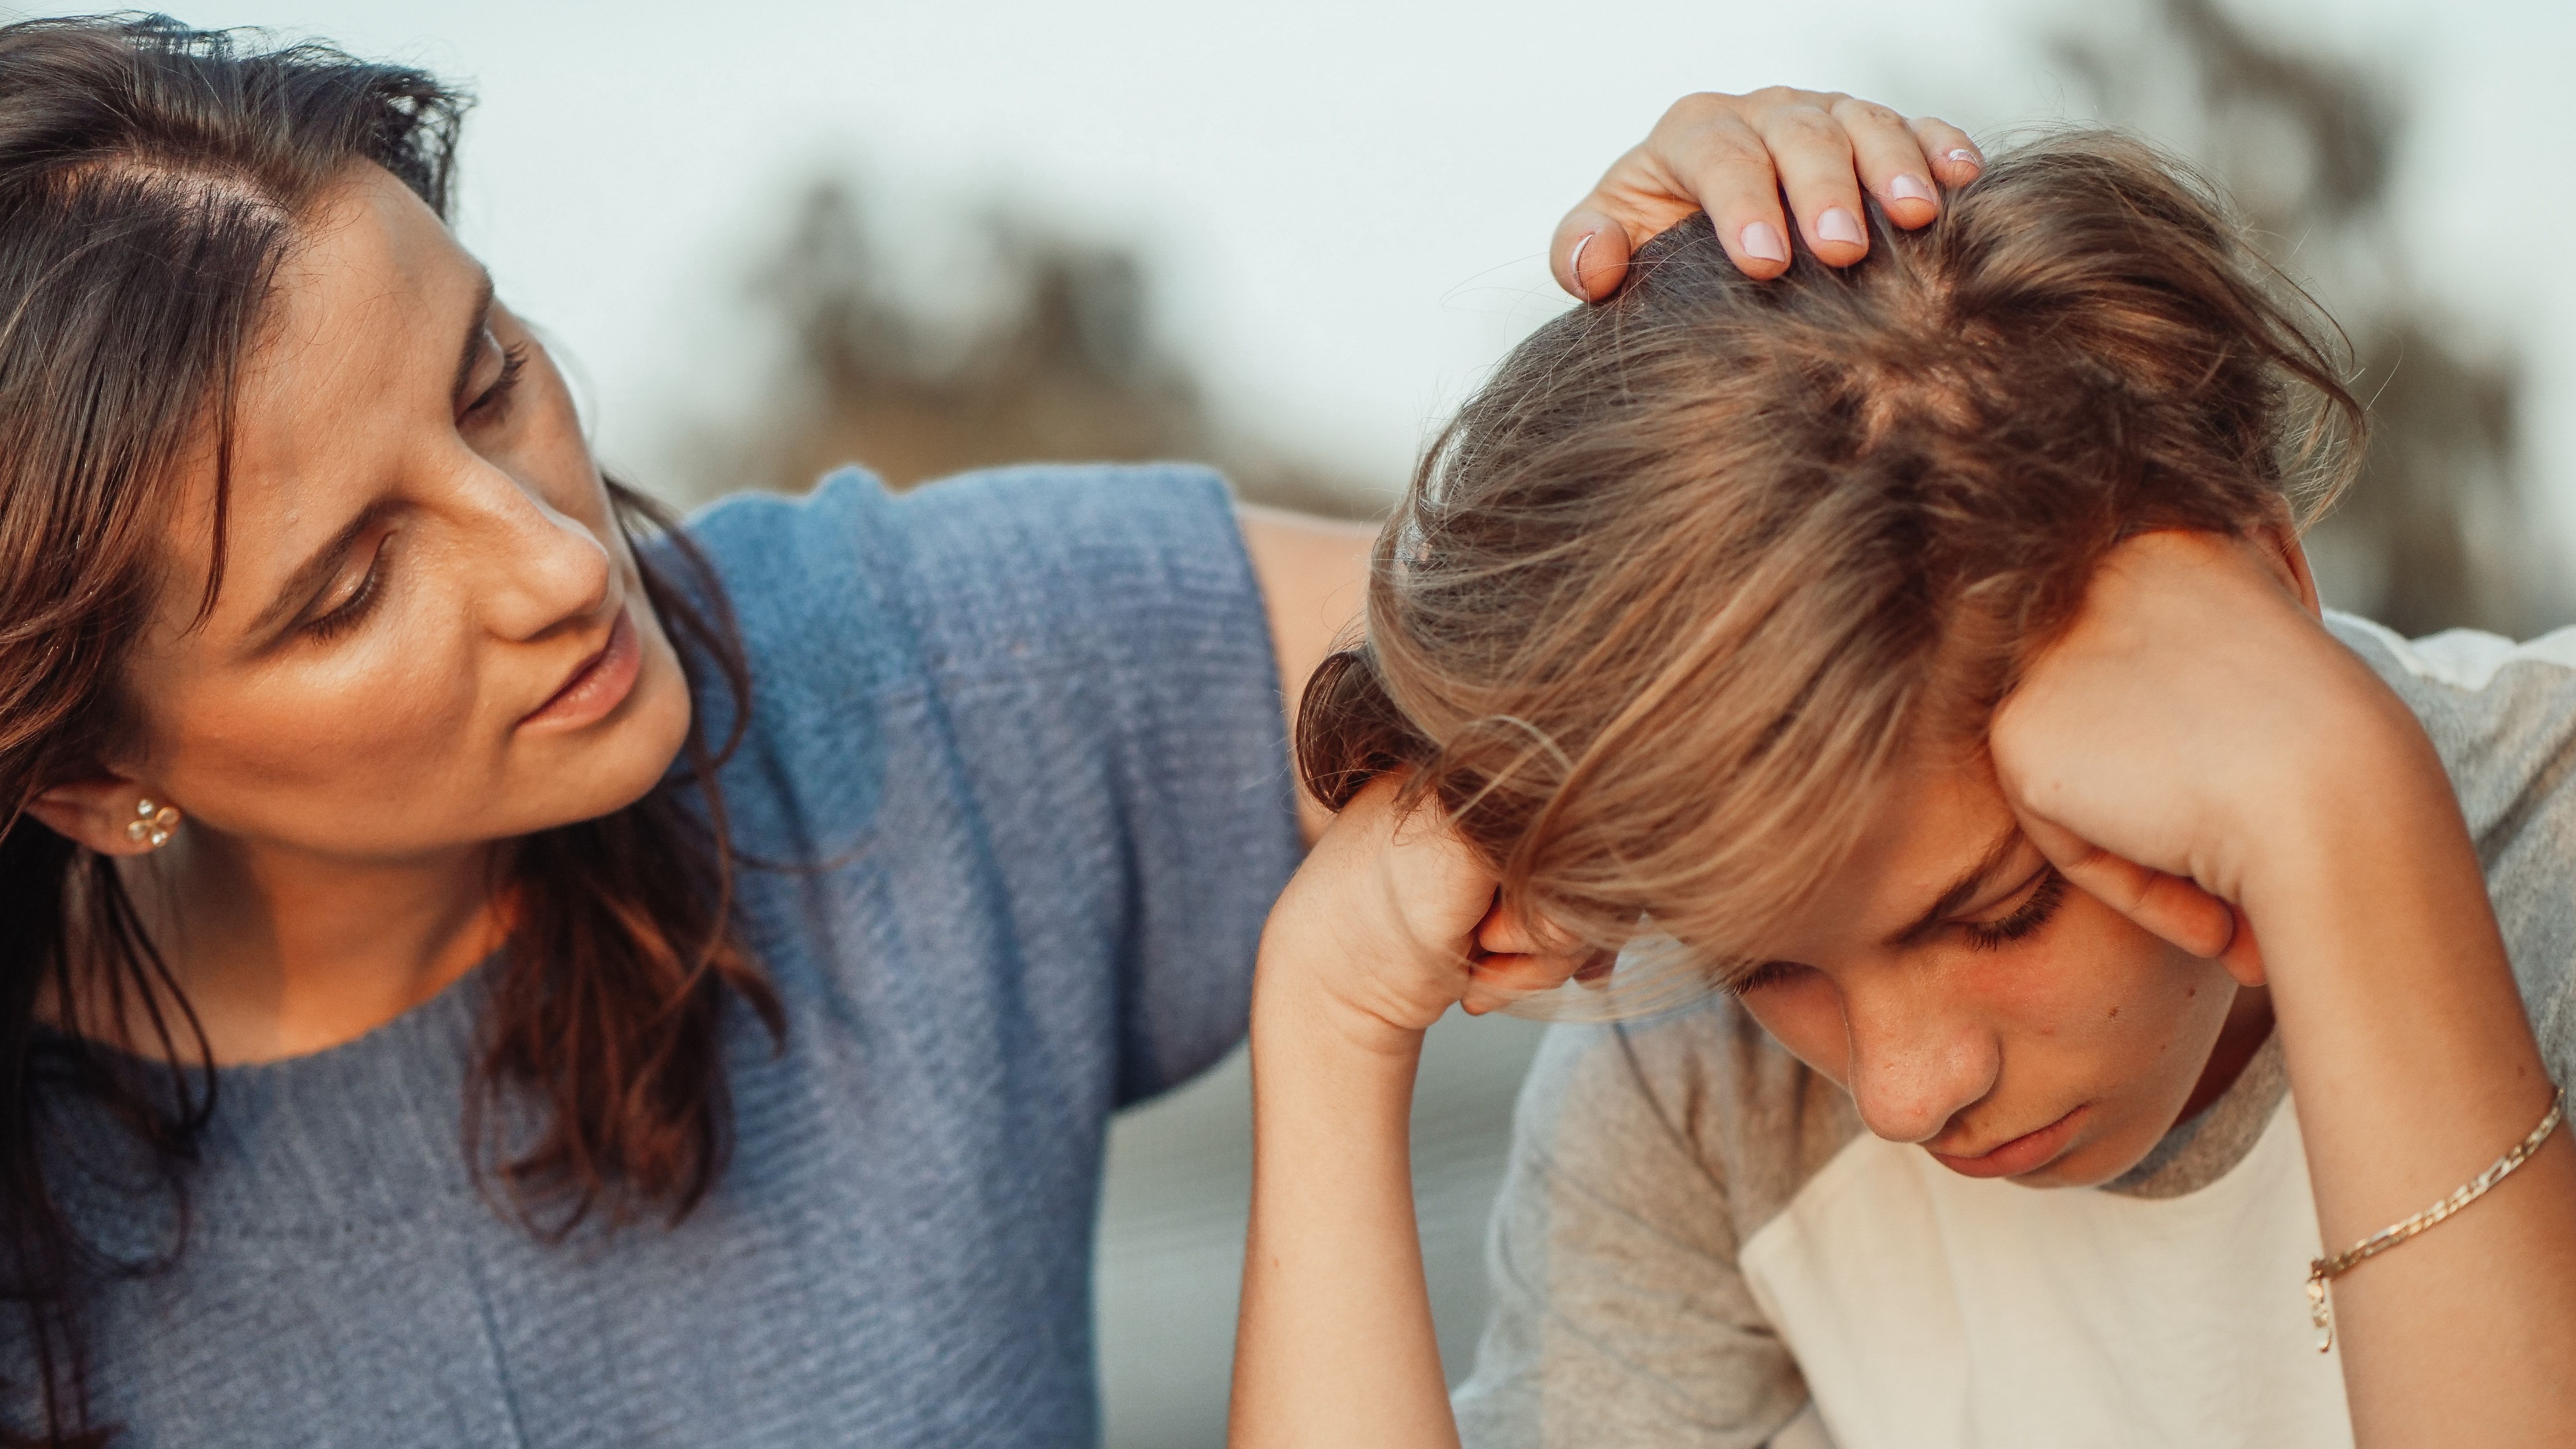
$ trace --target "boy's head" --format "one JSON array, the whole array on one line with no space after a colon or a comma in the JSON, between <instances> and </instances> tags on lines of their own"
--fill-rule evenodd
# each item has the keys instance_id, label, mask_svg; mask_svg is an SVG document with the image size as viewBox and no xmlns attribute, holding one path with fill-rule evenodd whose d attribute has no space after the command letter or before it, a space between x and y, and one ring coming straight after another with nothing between
<instances>
[{"instance_id":1,"label":"boy's head","mask_svg":"<svg viewBox=\"0 0 2576 1449\"><path fill-rule=\"evenodd\" d=\"M1851 1087L1872 1129L1949 1153L1977 1153L2076 1113L2045 1180L2100 1181L2132 1164L2174 1119L2236 994L2217 965L2184 958L2050 876L2015 830L1983 760L1984 730L2022 665L2066 623L2100 559L2122 539L2163 527L2278 536L2295 571L2294 529L2334 492L2361 422L2312 315L2272 295L2216 201L2177 168L2132 141L2081 132L2001 155L1922 233L1881 228L1870 259L1841 273L1805 259L1774 283L1744 280L1697 218L1645 247L1617 300L1560 317L1524 343L1438 440L1381 542L1365 645L1336 658L1310 689L1298 739L1304 773L1329 802L1384 769L1409 768L1502 875L1506 896L1600 946L1648 932L1683 943L1798 1054Z\"/></svg>"}]
</instances>

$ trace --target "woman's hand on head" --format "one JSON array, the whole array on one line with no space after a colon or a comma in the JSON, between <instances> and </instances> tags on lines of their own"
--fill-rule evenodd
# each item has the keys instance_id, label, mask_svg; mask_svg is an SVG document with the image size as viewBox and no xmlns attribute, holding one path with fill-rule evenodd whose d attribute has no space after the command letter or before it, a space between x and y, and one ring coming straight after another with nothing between
<instances>
[{"instance_id":1,"label":"woman's hand on head","mask_svg":"<svg viewBox=\"0 0 2576 1449\"><path fill-rule=\"evenodd\" d=\"M1988 741L2001 786L2033 841L2072 881L2158 935L2200 956L2222 955L2260 980L2251 933L2239 930L2237 909L2259 895L2262 869L2333 829L2332 812L2362 781L2385 780L2392 769L2441 776L2441 765L2402 702L2323 627L2302 556L2286 531L2244 538L2168 530L2128 540L2105 558L2067 632L2036 659L1996 716Z\"/></svg>"},{"instance_id":2,"label":"woman's hand on head","mask_svg":"<svg viewBox=\"0 0 2576 1449\"><path fill-rule=\"evenodd\" d=\"M1869 251L1863 191L1900 227L1919 228L1939 214L1939 186L1963 187L1982 169L1982 153L1963 131L1935 118L1908 119L1883 106L1846 95L1773 87L1743 95L1696 94L1674 103L1643 142L1616 161L1589 195L1559 223L1551 249L1551 269L1561 285L1582 301L1602 300L1616 291L1634 249L1694 212L1706 210L1728 255L1748 275L1767 280L1789 269L1791 230L1821 260L1838 267L1856 262Z\"/></svg>"},{"instance_id":3,"label":"woman's hand on head","mask_svg":"<svg viewBox=\"0 0 2576 1449\"><path fill-rule=\"evenodd\" d=\"M1404 1051L1454 1003L1478 1014L1564 983L1589 959L1498 905L1495 878L1443 819L1436 801L1403 808L1400 781L1385 777L1365 788L1336 816L1272 910L1263 938L1256 1007L1311 1012L1341 1036L1372 1050Z\"/></svg>"}]
</instances>

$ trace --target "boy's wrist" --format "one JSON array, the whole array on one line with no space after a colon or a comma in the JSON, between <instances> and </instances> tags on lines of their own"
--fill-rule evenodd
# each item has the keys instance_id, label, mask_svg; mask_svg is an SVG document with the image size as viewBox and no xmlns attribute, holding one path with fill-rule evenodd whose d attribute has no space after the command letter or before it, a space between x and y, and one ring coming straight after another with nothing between
<instances>
[{"instance_id":1,"label":"boy's wrist","mask_svg":"<svg viewBox=\"0 0 2576 1449\"><path fill-rule=\"evenodd\" d=\"M1395 1064L1408 1071L1418 1058L1426 1028L1406 1025L1351 999L1306 957L1275 942L1265 940L1256 971L1250 1026L1254 1042L1275 1041L1304 1060L1328 1063L1326 1070L1341 1070L1352 1061Z\"/></svg>"},{"instance_id":2,"label":"boy's wrist","mask_svg":"<svg viewBox=\"0 0 2576 1449\"><path fill-rule=\"evenodd\" d=\"M2411 714L2391 695L2384 710L2348 712L2321 730L2314 749L2254 809L2260 820L2245 822L2238 900L2262 938L2296 926L2293 918L2316 912L2377 912L2485 904L2482 875L2443 762ZM2474 894L2478 900L2439 906L2416 895Z\"/></svg>"},{"instance_id":3,"label":"boy's wrist","mask_svg":"<svg viewBox=\"0 0 2576 1449\"><path fill-rule=\"evenodd\" d=\"M2409 853L2441 843L2418 833L2427 820L2458 814L2447 770L2411 710L2358 659L2347 655L2334 688L2285 713L2297 721L2265 750L2250 751L2237 763L2250 787L2236 791L2223 834L2241 845L2225 871L2239 906L2279 893L2367 842Z\"/></svg>"}]
</instances>

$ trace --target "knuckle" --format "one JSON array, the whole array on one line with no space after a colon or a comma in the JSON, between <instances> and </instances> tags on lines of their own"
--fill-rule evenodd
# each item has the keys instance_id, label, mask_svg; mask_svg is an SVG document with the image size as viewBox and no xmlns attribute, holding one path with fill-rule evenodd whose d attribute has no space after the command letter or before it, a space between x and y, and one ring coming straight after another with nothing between
<instances>
[{"instance_id":1,"label":"knuckle","mask_svg":"<svg viewBox=\"0 0 2576 1449\"><path fill-rule=\"evenodd\" d=\"M1882 104L1845 96L1839 98L1833 108L1833 114L1847 125L1859 124L1880 128L1902 130L1906 120L1901 114Z\"/></svg>"},{"instance_id":2,"label":"knuckle","mask_svg":"<svg viewBox=\"0 0 2576 1449\"><path fill-rule=\"evenodd\" d=\"M1771 118L1771 129L1775 143L1838 147L1848 143L1845 131L1827 112L1812 106L1799 105L1784 108Z\"/></svg>"},{"instance_id":3,"label":"knuckle","mask_svg":"<svg viewBox=\"0 0 2576 1449\"><path fill-rule=\"evenodd\" d=\"M1698 170L1715 180L1740 184L1756 181L1769 182L1774 170L1769 150L1759 138L1747 132L1731 131L1706 137L1698 163Z\"/></svg>"},{"instance_id":4,"label":"knuckle","mask_svg":"<svg viewBox=\"0 0 2576 1449\"><path fill-rule=\"evenodd\" d=\"M1718 118L1732 115L1736 98L1725 94L1710 92L1698 92L1682 96L1666 110L1662 125L1692 127L1703 125Z\"/></svg>"}]
</instances>

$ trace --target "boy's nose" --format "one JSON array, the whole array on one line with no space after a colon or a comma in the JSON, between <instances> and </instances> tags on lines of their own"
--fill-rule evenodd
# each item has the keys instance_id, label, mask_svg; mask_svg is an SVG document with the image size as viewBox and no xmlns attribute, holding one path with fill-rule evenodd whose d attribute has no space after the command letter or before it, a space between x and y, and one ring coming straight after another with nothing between
<instances>
[{"instance_id":1,"label":"boy's nose","mask_svg":"<svg viewBox=\"0 0 2576 1449\"><path fill-rule=\"evenodd\" d=\"M1870 1001L1847 999L1845 1016L1849 1037L1849 1084L1864 1125L1883 1140L1922 1143L1937 1137L1955 1115L1993 1090L1999 1071L1999 1048L1991 1032L1972 1022L1951 1020L1920 998Z\"/></svg>"}]
</instances>

